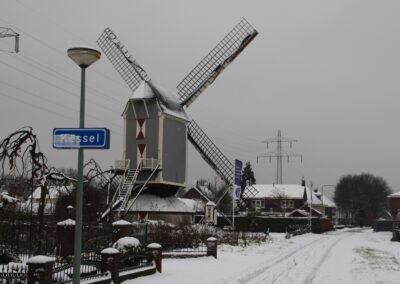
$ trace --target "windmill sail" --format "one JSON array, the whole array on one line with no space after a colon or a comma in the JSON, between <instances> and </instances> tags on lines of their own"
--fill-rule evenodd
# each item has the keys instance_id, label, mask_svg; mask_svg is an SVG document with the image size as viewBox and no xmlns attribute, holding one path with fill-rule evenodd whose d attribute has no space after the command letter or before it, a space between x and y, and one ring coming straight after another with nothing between
<instances>
[{"instance_id":1,"label":"windmill sail","mask_svg":"<svg viewBox=\"0 0 400 284\"><path fill-rule=\"evenodd\" d=\"M140 84L143 80L147 81L151 79L143 68L135 61L126 48L122 44L114 33L107 27L98 39L97 43L104 53L121 76L128 85L133 92Z\"/></svg>"},{"instance_id":2,"label":"windmill sail","mask_svg":"<svg viewBox=\"0 0 400 284\"><path fill-rule=\"evenodd\" d=\"M243 18L203 59L196 66L179 84L177 88L181 104L188 107L218 76L244 49L255 37L259 33Z\"/></svg>"},{"instance_id":3,"label":"windmill sail","mask_svg":"<svg viewBox=\"0 0 400 284\"><path fill-rule=\"evenodd\" d=\"M234 171L234 165L230 161L219 149L198 125L193 119L188 125L188 139L200 154L203 158L211 167L226 183L226 184L231 185L233 181Z\"/></svg>"}]
</instances>

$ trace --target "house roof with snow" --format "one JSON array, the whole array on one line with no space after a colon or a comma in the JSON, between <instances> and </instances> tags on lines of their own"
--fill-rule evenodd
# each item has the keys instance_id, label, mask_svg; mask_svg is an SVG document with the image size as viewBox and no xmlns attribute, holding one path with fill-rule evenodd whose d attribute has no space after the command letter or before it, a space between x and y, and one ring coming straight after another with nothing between
<instances>
[{"instance_id":1,"label":"house roof with snow","mask_svg":"<svg viewBox=\"0 0 400 284\"><path fill-rule=\"evenodd\" d=\"M295 209L287 214L288 217L294 216L301 217L305 217L310 215L310 210L308 209ZM312 212L311 213L312 216L323 216L323 214L321 212L314 208L311 208Z\"/></svg>"},{"instance_id":2,"label":"house roof with snow","mask_svg":"<svg viewBox=\"0 0 400 284\"><path fill-rule=\"evenodd\" d=\"M150 212L181 213L195 213L199 211L199 207L204 206L202 203L195 200L183 198L173 197L175 196L167 197L161 197L149 194L142 194L137 198L135 202L131 208L130 207L134 199L129 200L127 207L132 212Z\"/></svg>"},{"instance_id":3,"label":"house roof with snow","mask_svg":"<svg viewBox=\"0 0 400 284\"><path fill-rule=\"evenodd\" d=\"M299 184L254 184L250 186L255 188L257 192L254 196L248 199L262 199L260 198L273 199L285 198L292 199L306 199L309 204L310 202L315 205L319 205L322 204L321 200L317 196L312 190L306 186L305 187ZM247 190L247 186L245 190Z\"/></svg>"},{"instance_id":4,"label":"house roof with snow","mask_svg":"<svg viewBox=\"0 0 400 284\"><path fill-rule=\"evenodd\" d=\"M184 198L195 199L199 199L205 202L213 198L214 195L206 186L196 185L191 188L187 190L183 196Z\"/></svg>"},{"instance_id":5,"label":"house roof with snow","mask_svg":"<svg viewBox=\"0 0 400 284\"><path fill-rule=\"evenodd\" d=\"M59 196L63 194L69 194L75 187L71 185L69 186L48 186L48 193L45 200L45 207L44 209L45 213L51 213L54 211L56 202ZM31 195L29 196L27 200L20 205L21 210L31 210L34 212L38 212L40 196L42 191L42 187L37 187Z\"/></svg>"},{"instance_id":6,"label":"house roof with snow","mask_svg":"<svg viewBox=\"0 0 400 284\"><path fill-rule=\"evenodd\" d=\"M303 199L305 196L305 189L303 186L295 184L254 184L252 185L256 190L257 192L252 199L269 198L278 198L279 196L292 199ZM309 190L306 186L306 191L309 192ZM247 186L245 190L247 190Z\"/></svg>"},{"instance_id":7,"label":"house roof with snow","mask_svg":"<svg viewBox=\"0 0 400 284\"><path fill-rule=\"evenodd\" d=\"M390 198L400 198L400 192L396 192L396 193L391 194L387 197Z\"/></svg>"},{"instance_id":8,"label":"house roof with snow","mask_svg":"<svg viewBox=\"0 0 400 284\"><path fill-rule=\"evenodd\" d=\"M328 196L323 195L322 198L323 205L327 207L336 207L336 205L332 200L327 197Z\"/></svg>"}]
</instances>

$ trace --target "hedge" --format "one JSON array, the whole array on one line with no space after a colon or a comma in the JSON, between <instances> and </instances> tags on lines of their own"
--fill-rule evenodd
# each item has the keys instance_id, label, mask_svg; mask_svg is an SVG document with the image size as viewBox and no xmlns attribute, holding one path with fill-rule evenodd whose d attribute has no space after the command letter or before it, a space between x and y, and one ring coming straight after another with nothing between
<instances>
[{"instance_id":1,"label":"hedge","mask_svg":"<svg viewBox=\"0 0 400 284\"><path fill-rule=\"evenodd\" d=\"M269 229L269 232L286 232L288 226L301 225L305 225L309 224L309 217L277 217L255 216L236 216L235 219L235 229L240 231L259 232L265 232ZM332 224L330 220L326 218L311 217L312 223L312 233L321 233L333 230ZM230 225L226 219L222 217L218 217L217 226L221 228L225 227Z\"/></svg>"}]
</instances>

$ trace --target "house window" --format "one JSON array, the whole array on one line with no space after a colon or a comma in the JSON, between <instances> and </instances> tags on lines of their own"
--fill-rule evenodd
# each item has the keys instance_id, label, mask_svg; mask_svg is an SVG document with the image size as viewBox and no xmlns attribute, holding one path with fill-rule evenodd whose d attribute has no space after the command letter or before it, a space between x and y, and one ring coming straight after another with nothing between
<instances>
[{"instance_id":1,"label":"house window","mask_svg":"<svg viewBox=\"0 0 400 284\"><path fill-rule=\"evenodd\" d=\"M252 200L252 208L264 208L265 206L265 201L263 200Z\"/></svg>"},{"instance_id":2,"label":"house window","mask_svg":"<svg viewBox=\"0 0 400 284\"><path fill-rule=\"evenodd\" d=\"M292 200L281 200L281 208L294 208L294 201Z\"/></svg>"}]
</instances>

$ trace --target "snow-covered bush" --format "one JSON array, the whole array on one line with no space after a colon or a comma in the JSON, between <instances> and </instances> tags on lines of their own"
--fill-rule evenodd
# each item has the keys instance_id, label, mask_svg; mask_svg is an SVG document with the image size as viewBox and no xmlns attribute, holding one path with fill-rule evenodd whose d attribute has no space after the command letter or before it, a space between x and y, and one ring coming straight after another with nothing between
<instances>
[{"instance_id":1,"label":"snow-covered bush","mask_svg":"<svg viewBox=\"0 0 400 284\"><path fill-rule=\"evenodd\" d=\"M113 248L116 249L121 252L121 256L120 263L121 267L131 267L136 265L139 264L142 257L140 254L142 250L142 247L139 240L133 237L123 237L113 244Z\"/></svg>"},{"instance_id":2,"label":"snow-covered bush","mask_svg":"<svg viewBox=\"0 0 400 284\"><path fill-rule=\"evenodd\" d=\"M133 237L123 237L118 240L113 244L113 248L114 248L118 250L124 255L124 254L136 252L141 249L140 242L139 240Z\"/></svg>"}]
</instances>

